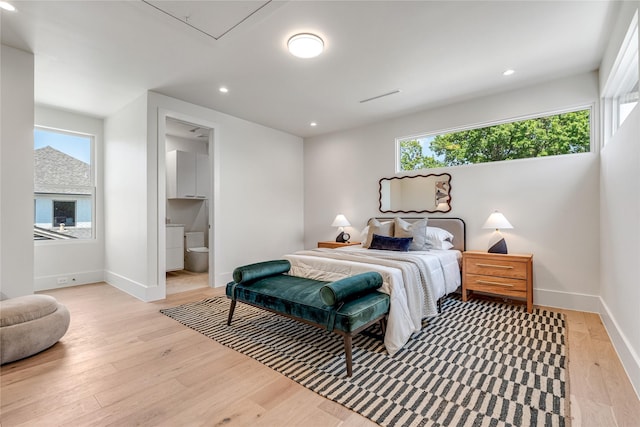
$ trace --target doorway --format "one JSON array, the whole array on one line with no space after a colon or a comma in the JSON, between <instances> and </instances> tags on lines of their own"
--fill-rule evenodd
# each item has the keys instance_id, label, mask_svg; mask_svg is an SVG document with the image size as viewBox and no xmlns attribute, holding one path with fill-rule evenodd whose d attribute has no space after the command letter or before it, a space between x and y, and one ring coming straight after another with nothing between
<instances>
[{"instance_id":1,"label":"doorway","mask_svg":"<svg viewBox=\"0 0 640 427\"><path fill-rule=\"evenodd\" d=\"M183 117L178 118L168 114L164 119L164 144L159 144L159 148L164 145L165 175L166 181L164 202L165 228L164 250L165 256L164 270L166 295L213 286L213 267L214 263L212 226L213 218L213 188L212 184L214 128Z\"/></svg>"}]
</instances>

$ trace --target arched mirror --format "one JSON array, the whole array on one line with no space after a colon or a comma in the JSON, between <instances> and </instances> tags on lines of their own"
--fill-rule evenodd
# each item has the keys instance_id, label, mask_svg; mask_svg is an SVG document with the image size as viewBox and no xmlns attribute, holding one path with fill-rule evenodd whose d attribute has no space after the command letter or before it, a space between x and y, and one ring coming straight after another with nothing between
<instances>
[{"instance_id":1,"label":"arched mirror","mask_svg":"<svg viewBox=\"0 0 640 427\"><path fill-rule=\"evenodd\" d=\"M447 173L439 174L418 175L401 177L383 178L379 180L379 207L381 213L424 213L447 212L451 211L451 175Z\"/></svg>"}]
</instances>

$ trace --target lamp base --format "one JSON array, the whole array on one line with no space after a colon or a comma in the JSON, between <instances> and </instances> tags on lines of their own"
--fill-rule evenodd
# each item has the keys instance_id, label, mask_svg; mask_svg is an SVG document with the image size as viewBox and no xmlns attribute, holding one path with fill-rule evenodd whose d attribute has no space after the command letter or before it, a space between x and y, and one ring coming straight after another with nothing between
<instances>
[{"instance_id":1,"label":"lamp base","mask_svg":"<svg viewBox=\"0 0 640 427\"><path fill-rule=\"evenodd\" d=\"M508 253L507 249L507 245L505 240L501 233L497 229L492 235L489 241L488 247L488 252L491 253L506 254Z\"/></svg>"}]
</instances>

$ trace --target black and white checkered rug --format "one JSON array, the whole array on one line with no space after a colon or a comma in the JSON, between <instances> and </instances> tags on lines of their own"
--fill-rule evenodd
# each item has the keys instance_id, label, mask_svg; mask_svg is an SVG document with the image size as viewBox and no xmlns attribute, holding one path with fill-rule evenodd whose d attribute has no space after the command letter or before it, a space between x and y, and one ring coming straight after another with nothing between
<instances>
[{"instance_id":1,"label":"black and white checkered rug","mask_svg":"<svg viewBox=\"0 0 640 427\"><path fill-rule=\"evenodd\" d=\"M563 315L536 308L532 314L524 312L524 307L474 300L464 303L455 298L445 299L442 314L425 321L422 331L416 335L395 356L389 356L375 330L355 337L353 341L353 377L346 377L343 343L340 336L239 303L236 309L231 327L226 325L230 301L225 297L217 297L160 311L164 314L213 339L266 365L319 394L357 412L383 426L564 426L569 424L569 408L567 382L566 326Z\"/></svg>"}]
</instances>

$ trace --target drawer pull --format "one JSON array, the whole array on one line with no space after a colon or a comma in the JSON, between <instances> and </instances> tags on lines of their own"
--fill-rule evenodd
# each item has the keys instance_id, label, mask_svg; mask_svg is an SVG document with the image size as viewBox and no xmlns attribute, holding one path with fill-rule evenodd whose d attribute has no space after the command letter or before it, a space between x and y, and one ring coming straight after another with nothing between
<instances>
[{"instance_id":1,"label":"drawer pull","mask_svg":"<svg viewBox=\"0 0 640 427\"><path fill-rule=\"evenodd\" d=\"M478 280L476 280L476 283L483 284L500 286L505 287L514 287L514 285L512 284L508 284L490 281Z\"/></svg>"},{"instance_id":2,"label":"drawer pull","mask_svg":"<svg viewBox=\"0 0 640 427\"><path fill-rule=\"evenodd\" d=\"M507 269L511 269L515 268L513 266L497 265L480 263L476 263L476 266L481 267L498 268Z\"/></svg>"}]
</instances>

